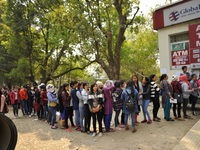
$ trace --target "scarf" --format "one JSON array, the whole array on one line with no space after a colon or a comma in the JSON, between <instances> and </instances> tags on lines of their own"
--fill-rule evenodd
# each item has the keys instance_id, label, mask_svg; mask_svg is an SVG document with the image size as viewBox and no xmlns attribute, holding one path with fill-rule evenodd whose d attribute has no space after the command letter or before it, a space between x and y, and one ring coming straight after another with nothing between
<instances>
[{"instance_id":1,"label":"scarf","mask_svg":"<svg viewBox=\"0 0 200 150\"><path fill-rule=\"evenodd\" d=\"M185 75L183 75L179 77L179 80L188 84L191 91L191 86L189 81L187 80L187 76Z\"/></svg>"},{"instance_id":2,"label":"scarf","mask_svg":"<svg viewBox=\"0 0 200 150\"><path fill-rule=\"evenodd\" d=\"M178 81L178 76L174 75L172 77L172 83L174 81Z\"/></svg>"}]
</instances>

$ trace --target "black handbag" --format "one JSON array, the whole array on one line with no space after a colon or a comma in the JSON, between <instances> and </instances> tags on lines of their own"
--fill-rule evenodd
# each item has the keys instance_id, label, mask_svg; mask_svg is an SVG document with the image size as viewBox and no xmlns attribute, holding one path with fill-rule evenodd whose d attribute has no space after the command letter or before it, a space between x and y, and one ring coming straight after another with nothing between
<instances>
[{"instance_id":1,"label":"black handbag","mask_svg":"<svg viewBox=\"0 0 200 150\"><path fill-rule=\"evenodd\" d=\"M174 99L177 99L177 103L183 103L183 98L182 94L177 93L177 82L176 82L174 95Z\"/></svg>"},{"instance_id":2,"label":"black handbag","mask_svg":"<svg viewBox=\"0 0 200 150\"><path fill-rule=\"evenodd\" d=\"M125 102L125 106L127 110L134 110L135 108L135 104L134 99L131 93L130 95L127 91L126 89L126 93L128 94L128 97L126 101Z\"/></svg>"}]
</instances>

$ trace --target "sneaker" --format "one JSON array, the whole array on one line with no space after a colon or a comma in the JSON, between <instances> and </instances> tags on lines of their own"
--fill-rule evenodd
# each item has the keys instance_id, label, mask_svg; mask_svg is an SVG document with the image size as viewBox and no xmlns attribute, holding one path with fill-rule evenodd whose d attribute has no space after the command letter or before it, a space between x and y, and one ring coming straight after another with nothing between
<instances>
[{"instance_id":1,"label":"sneaker","mask_svg":"<svg viewBox=\"0 0 200 150\"><path fill-rule=\"evenodd\" d=\"M16 119L20 118L17 114L16 116Z\"/></svg>"},{"instance_id":2,"label":"sneaker","mask_svg":"<svg viewBox=\"0 0 200 150\"><path fill-rule=\"evenodd\" d=\"M72 132L71 131L69 128L65 130L68 132Z\"/></svg>"},{"instance_id":3,"label":"sneaker","mask_svg":"<svg viewBox=\"0 0 200 150\"><path fill-rule=\"evenodd\" d=\"M99 134L99 137L102 137L103 135L103 133L101 131Z\"/></svg>"},{"instance_id":4,"label":"sneaker","mask_svg":"<svg viewBox=\"0 0 200 150\"><path fill-rule=\"evenodd\" d=\"M123 130L118 126L114 129L117 130Z\"/></svg>"},{"instance_id":5,"label":"sneaker","mask_svg":"<svg viewBox=\"0 0 200 150\"><path fill-rule=\"evenodd\" d=\"M98 134L95 132L91 135L94 137Z\"/></svg>"},{"instance_id":6,"label":"sneaker","mask_svg":"<svg viewBox=\"0 0 200 150\"><path fill-rule=\"evenodd\" d=\"M17 117L15 114L14 116L15 120Z\"/></svg>"},{"instance_id":7,"label":"sneaker","mask_svg":"<svg viewBox=\"0 0 200 150\"><path fill-rule=\"evenodd\" d=\"M80 131L80 128L76 128L77 131Z\"/></svg>"},{"instance_id":8,"label":"sneaker","mask_svg":"<svg viewBox=\"0 0 200 150\"><path fill-rule=\"evenodd\" d=\"M148 120L145 120L141 121L141 123L146 123L147 121Z\"/></svg>"},{"instance_id":9,"label":"sneaker","mask_svg":"<svg viewBox=\"0 0 200 150\"><path fill-rule=\"evenodd\" d=\"M30 118L33 116L29 115L29 119Z\"/></svg>"},{"instance_id":10,"label":"sneaker","mask_svg":"<svg viewBox=\"0 0 200 150\"><path fill-rule=\"evenodd\" d=\"M76 126L74 125L71 127L76 128Z\"/></svg>"},{"instance_id":11,"label":"sneaker","mask_svg":"<svg viewBox=\"0 0 200 150\"><path fill-rule=\"evenodd\" d=\"M125 126L121 124L122 125L119 125L120 128L124 128Z\"/></svg>"},{"instance_id":12,"label":"sneaker","mask_svg":"<svg viewBox=\"0 0 200 150\"><path fill-rule=\"evenodd\" d=\"M55 125L50 128L52 129L57 129L57 127Z\"/></svg>"},{"instance_id":13,"label":"sneaker","mask_svg":"<svg viewBox=\"0 0 200 150\"><path fill-rule=\"evenodd\" d=\"M195 111L193 112L192 113L193 116L197 116L199 114L197 113Z\"/></svg>"},{"instance_id":14,"label":"sneaker","mask_svg":"<svg viewBox=\"0 0 200 150\"><path fill-rule=\"evenodd\" d=\"M151 124L152 122L152 120L148 120L147 123L147 124Z\"/></svg>"},{"instance_id":15,"label":"sneaker","mask_svg":"<svg viewBox=\"0 0 200 150\"><path fill-rule=\"evenodd\" d=\"M87 134L90 134L92 132L88 131L87 130Z\"/></svg>"}]
</instances>

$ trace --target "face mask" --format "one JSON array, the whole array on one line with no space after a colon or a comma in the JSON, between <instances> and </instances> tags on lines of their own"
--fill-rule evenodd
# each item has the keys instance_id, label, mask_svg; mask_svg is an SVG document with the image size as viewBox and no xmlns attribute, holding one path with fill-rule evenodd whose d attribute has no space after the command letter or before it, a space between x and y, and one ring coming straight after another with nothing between
<instances>
[{"instance_id":1,"label":"face mask","mask_svg":"<svg viewBox=\"0 0 200 150\"><path fill-rule=\"evenodd\" d=\"M103 90L103 87L99 88L102 90Z\"/></svg>"},{"instance_id":2,"label":"face mask","mask_svg":"<svg viewBox=\"0 0 200 150\"><path fill-rule=\"evenodd\" d=\"M17 90L14 90L14 92L17 92Z\"/></svg>"},{"instance_id":3,"label":"face mask","mask_svg":"<svg viewBox=\"0 0 200 150\"><path fill-rule=\"evenodd\" d=\"M125 89L127 85L125 83L124 87Z\"/></svg>"},{"instance_id":4,"label":"face mask","mask_svg":"<svg viewBox=\"0 0 200 150\"><path fill-rule=\"evenodd\" d=\"M34 90L34 87L31 87L31 90Z\"/></svg>"}]
</instances>

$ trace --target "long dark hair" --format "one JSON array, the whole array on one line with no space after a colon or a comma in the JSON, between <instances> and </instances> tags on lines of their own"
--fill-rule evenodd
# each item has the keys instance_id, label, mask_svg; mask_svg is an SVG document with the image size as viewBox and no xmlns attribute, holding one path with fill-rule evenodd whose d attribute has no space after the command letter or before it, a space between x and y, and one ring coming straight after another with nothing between
<instances>
[{"instance_id":1,"label":"long dark hair","mask_svg":"<svg viewBox=\"0 0 200 150\"><path fill-rule=\"evenodd\" d=\"M165 80L163 79L167 77L167 74L162 74L160 78L160 82L161 81Z\"/></svg>"},{"instance_id":2,"label":"long dark hair","mask_svg":"<svg viewBox=\"0 0 200 150\"><path fill-rule=\"evenodd\" d=\"M80 87L84 84L81 82L79 83L78 84L78 89L80 92L81 88Z\"/></svg>"},{"instance_id":3,"label":"long dark hair","mask_svg":"<svg viewBox=\"0 0 200 150\"><path fill-rule=\"evenodd\" d=\"M157 75L153 74L151 75L150 76L150 82L154 81L152 79Z\"/></svg>"},{"instance_id":4,"label":"long dark hair","mask_svg":"<svg viewBox=\"0 0 200 150\"><path fill-rule=\"evenodd\" d=\"M145 77L144 77L147 82L145 85L146 86L148 86L150 83L149 78Z\"/></svg>"},{"instance_id":5,"label":"long dark hair","mask_svg":"<svg viewBox=\"0 0 200 150\"><path fill-rule=\"evenodd\" d=\"M85 89L85 86L89 83L85 82L83 84L83 89Z\"/></svg>"},{"instance_id":6,"label":"long dark hair","mask_svg":"<svg viewBox=\"0 0 200 150\"><path fill-rule=\"evenodd\" d=\"M137 75L133 75L132 78L132 80L131 80L133 83L133 85L137 90L139 93L139 85L138 76ZM136 77L137 79L137 87L136 87L134 82L133 81L133 77Z\"/></svg>"},{"instance_id":7,"label":"long dark hair","mask_svg":"<svg viewBox=\"0 0 200 150\"><path fill-rule=\"evenodd\" d=\"M135 92L133 85L134 87L133 82L134 81L129 81L131 80L127 81L126 85L127 83L126 89L129 88L131 89L131 94L134 94Z\"/></svg>"},{"instance_id":8,"label":"long dark hair","mask_svg":"<svg viewBox=\"0 0 200 150\"><path fill-rule=\"evenodd\" d=\"M117 81L114 83L115 87L113 90L114 91L118 88L120 88L121 83L118 81Z\"/></svg>"},{"instance_id":9,"label":"long dark hair","mask_svg":"<svg viewBox=\"0 0 200 150\"><path fill-rule=\"evenodd\" d=\"M91 89L89 90L91 90L91 94L95 93L94 92L93 89L95 85L96 85L98 84L94 83L91 85ZM98 93L98 88L97 91Z\"/></svg>"},{"instance_id":10,"label":"long dark hair","mask_svg":"<svg viewBox=\"0 0 200 150\"><path fill-rule=\"evenodd\" d=\"M70 87L73 88L74 84L73 80L72 82L71 80Z\"/></svg>"},{"instance_id":11,"label":"long dark hair","mask_svg":"<svg viewBox=\"0 0 200 150\"><path fill-rule=\"evenodd\" d=\"M65 88L70 85L66 83L65 84L64 83L62 87L63 91L67 92Z\"/></svg>"}]
</instances>

